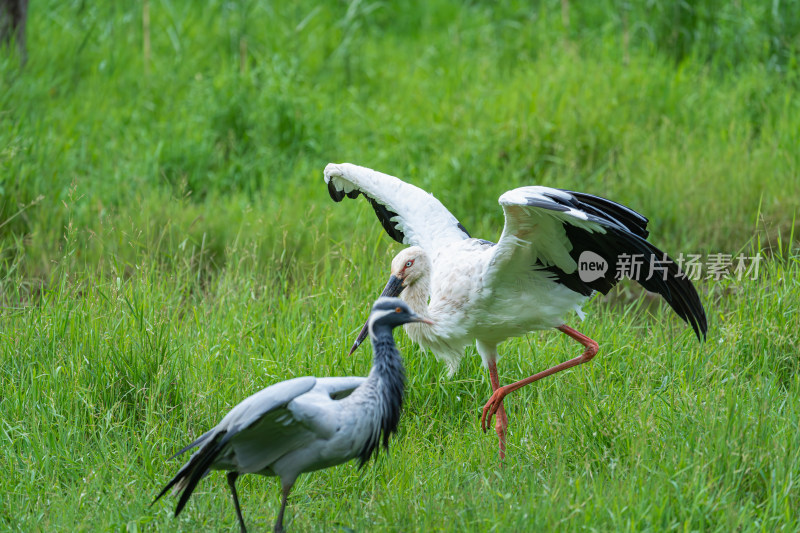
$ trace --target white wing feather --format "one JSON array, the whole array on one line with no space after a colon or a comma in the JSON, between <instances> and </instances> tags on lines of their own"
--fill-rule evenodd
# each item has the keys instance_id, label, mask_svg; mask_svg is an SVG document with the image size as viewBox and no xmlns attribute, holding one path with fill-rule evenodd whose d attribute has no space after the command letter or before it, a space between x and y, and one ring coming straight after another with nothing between
<instances>
[{"instance_id":1,"label":"white wing feather","mask_svg":"<svg viewBox=\"0 0 800 533\"><path fill-rule=\"evenodd\" d=\"M561 190L538 186L520 187L507 192L498 199L504 211L505 223L501 237L494 249L487 273L487 280L489 284L515 279L517 269L530 270L533 265L538 264L546 267L554 266L568 274L575 272L578 268L576 262L570 255L573 246L565 234L564 223L581 228L591 233L605 233L606 229L581 210L566 207L552 200L547 195L569 199L569 194Z\"/></svg>"},{"instance_id":2,"label":"white wing feather","mask_svg":"<svg viewBox=\"0 0 800 533\"><path fill-rule=\"evenodd\" d=\"M335 164L327 164L324 173L325 183L332 183L337 190L347 193L357 190L397 214L392 220L404 236L403 240L405 244L420 246L430 255L434 255L442 247L453 242L469 238L460 226L457 219L431 194L417 187L404 182L398 178L363 167L347 163Z\"/></svg>"}]
</instances>

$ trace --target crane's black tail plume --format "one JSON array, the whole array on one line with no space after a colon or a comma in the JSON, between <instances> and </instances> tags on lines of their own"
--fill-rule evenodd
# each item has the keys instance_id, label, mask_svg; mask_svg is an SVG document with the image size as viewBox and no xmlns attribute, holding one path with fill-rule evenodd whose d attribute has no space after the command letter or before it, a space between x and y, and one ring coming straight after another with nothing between
<instances>
[{"instance_id":1,"label":"crane's black tail plume","mask_svg":"<svg viewBox=\"0 0 800 533\"><path fill-rule=\"evenodd\" d=\"M214 435L210 441L207 434L194 443L204 440L208 440L189 460L155 498L151 505L157 501L173 487L182 492L181 496L175 510L174 516L178 516L187 503L198 483L209 471L210 466L227 443L230 437L223 432ZM189 445L176 455L177 455L193 446Z\"/></svg>"}]
</instances>

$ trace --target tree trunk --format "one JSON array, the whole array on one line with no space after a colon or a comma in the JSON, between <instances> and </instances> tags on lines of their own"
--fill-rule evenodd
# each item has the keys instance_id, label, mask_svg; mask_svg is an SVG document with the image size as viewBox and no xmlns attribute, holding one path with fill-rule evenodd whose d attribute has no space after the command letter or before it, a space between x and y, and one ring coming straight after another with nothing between
<instances>
[{"instance_id":1,"label":"tree trunk","mask_svg":"<svg viewBox=\"0 0 800 533\"><path fill-rule=\"evenodd\" d=\"M28 8L28 0L0 0L0 45L8 45L14 40L19 50L22 63L26 62L27 56L25 31Z\"/></svg>"}]
</instances>

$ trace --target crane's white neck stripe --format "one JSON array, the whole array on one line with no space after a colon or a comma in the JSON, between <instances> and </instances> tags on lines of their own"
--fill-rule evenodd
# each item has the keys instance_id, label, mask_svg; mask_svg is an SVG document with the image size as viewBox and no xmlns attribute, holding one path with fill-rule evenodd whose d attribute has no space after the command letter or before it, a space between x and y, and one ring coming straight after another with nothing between
<instances>
[{"instance_id":1,"label":"crane's white neck stripe","mask_svg":"<svg viewBox=\"0 0 800 533\"><path fill-rule=\"evenodd\" d=\"M369 331L370 336L374 336L373 328L374 322L386 316L391 313L396 312L393 310L386 310L384 311L374 311L371 315L369 319L368 325Z\"/></svg>"}]
</instances>

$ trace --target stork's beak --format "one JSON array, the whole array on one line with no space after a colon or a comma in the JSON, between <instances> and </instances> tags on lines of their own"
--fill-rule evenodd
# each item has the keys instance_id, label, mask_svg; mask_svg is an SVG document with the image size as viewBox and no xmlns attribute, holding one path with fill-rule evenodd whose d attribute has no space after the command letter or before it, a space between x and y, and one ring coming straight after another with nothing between
<instances>
[{"instance_id":1,"label":"stork's beak","mask_svg":"<svg viewBox=\"0 0 800 533\"><path fill-rule=\"evenodd\" d=\"M398 297L404 288L402 279L394 275L391 275L380 297ZM349 355L351 355L358 348L368 335L368 326L369 322L366 322L350 350Z\"/></svg>"}]
</instances>

